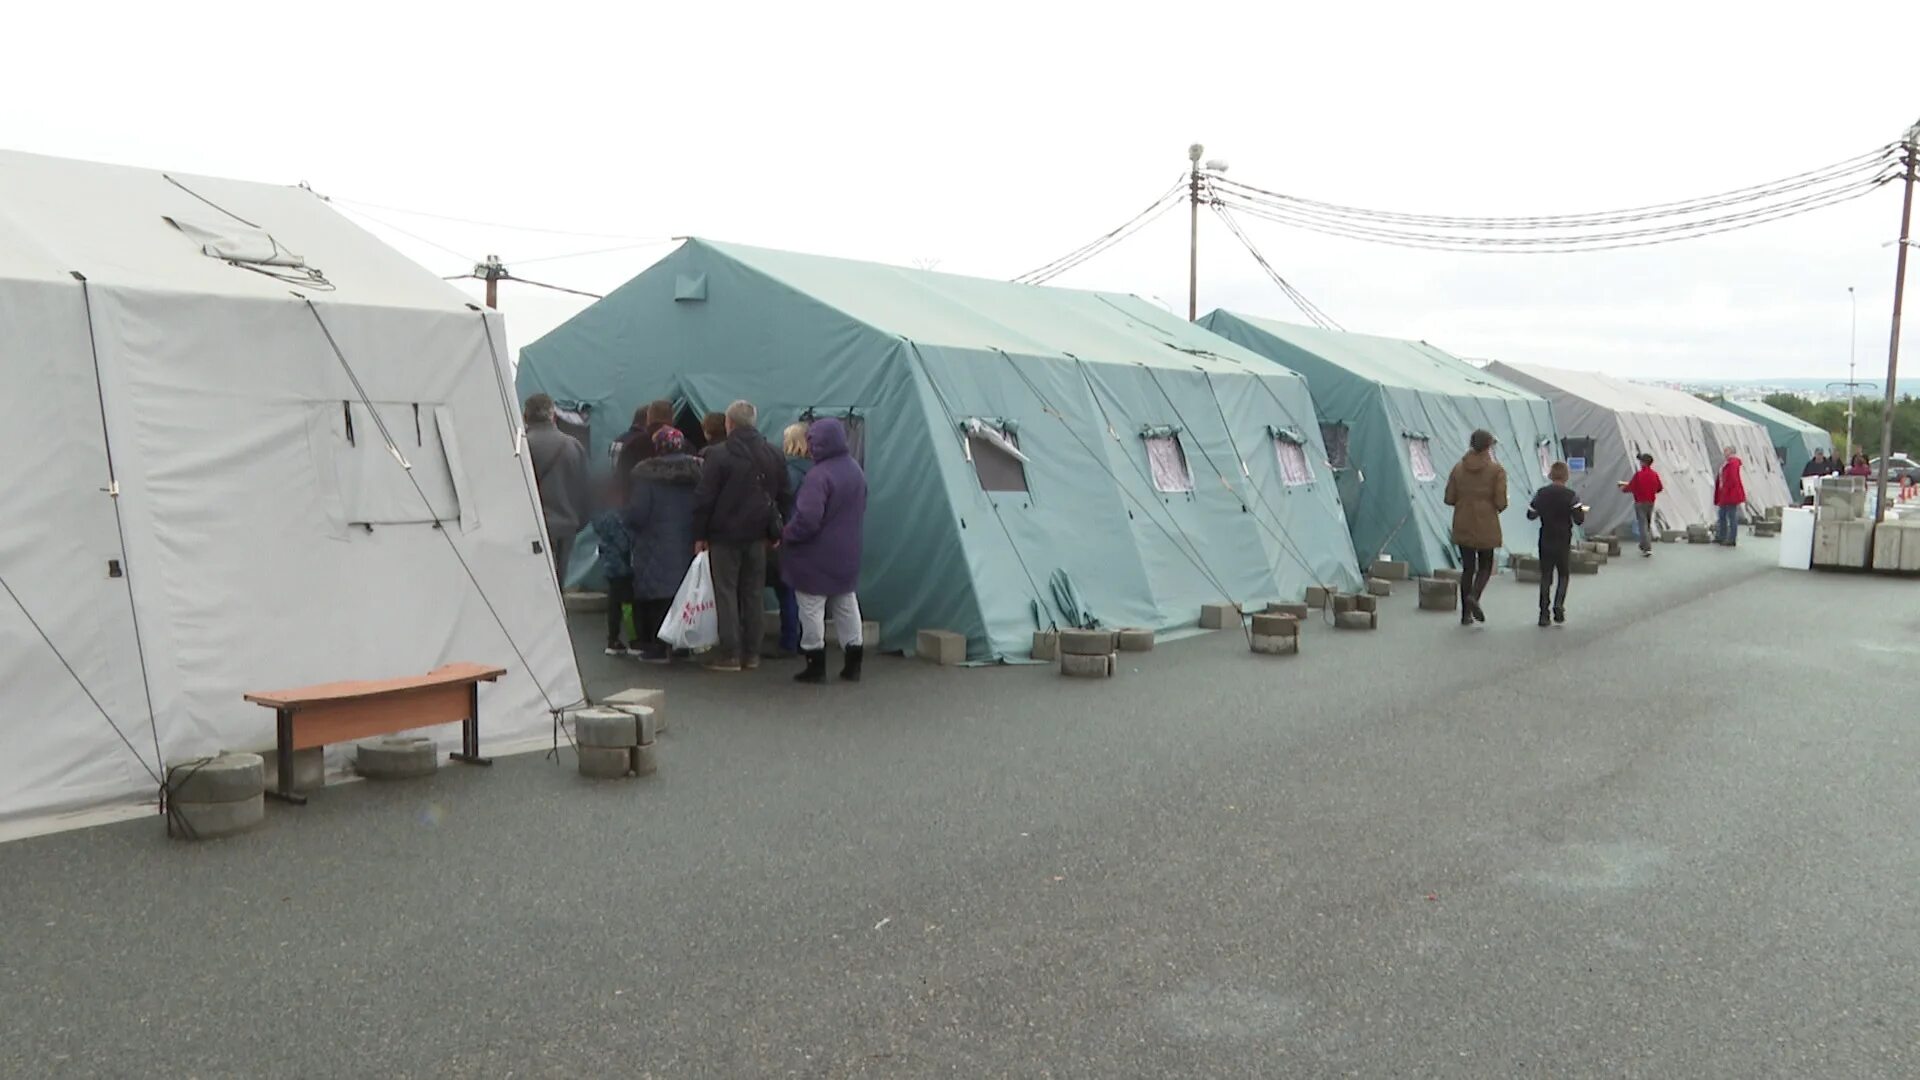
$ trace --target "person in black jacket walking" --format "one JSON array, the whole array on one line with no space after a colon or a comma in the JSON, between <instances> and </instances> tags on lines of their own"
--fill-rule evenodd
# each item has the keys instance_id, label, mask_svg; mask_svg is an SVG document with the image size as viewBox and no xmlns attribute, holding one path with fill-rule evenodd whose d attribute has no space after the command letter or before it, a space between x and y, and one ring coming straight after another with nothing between
<instances>
[{"instance_id":1,"label":"person in black jacket walking","mask_svg":"<svg viewBox=\"0 0 1920 1080\"><path fill-rule=\"evenodd\" d=\"M708 668L721 672L757 668L763 635L763 592L766 582L768 544L779 539L783 509L791 505L785 459L756 429L757 411L749 401L736 401L726 409L726 439L705 455L705 464L695 493L693 534L697 551L708 551L715 596L718 646Z\"/></svg>"},{"instance_id":2,"label":"person in black jacket walking","mask_svg":"<svg viewBox=\"0 0 1920 1080\"><path fill-rule=\"evenodd\" d=\"M1568 486L1570 471L1566 462L1554 462L1549 470L1550 483L1540 488L1532 498L1526 517L1540 522L1539 543L1540 583L1538 624L1542 627L1565 622L1565 605L1569 582L1571 547L1574 525L1584 523L1586 508Z\"/></svg>"}]
</instances>

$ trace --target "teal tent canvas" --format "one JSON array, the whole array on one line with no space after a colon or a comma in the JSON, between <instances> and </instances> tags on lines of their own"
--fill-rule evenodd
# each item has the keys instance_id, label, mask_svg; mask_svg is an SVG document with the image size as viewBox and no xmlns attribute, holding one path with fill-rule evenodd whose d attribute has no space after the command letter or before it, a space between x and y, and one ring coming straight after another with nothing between
<instances>
[{"instance_id":1,"label":"teal tent canvas","mask_svg":"<svg viewBox=\"0 0 1920 1080\"><path fill-rule=\"evenodd\" d=\"M962 632L972 661L1026 657L1035 629L1081 624L1170 630L1194 625L1204 602L1297 599L1310 584L1354 588L1361 582L1304 380L1299 375L1131 296L1037 287L697 240L693 240L523 351L517 378L522 397L541 390L578 407L597 449L623 431L635 406L662 396L680 403L684 420L742 398L756 403L767 434L808 416L844 417L870 482L860 592L864 612L881 623L883 649L911 649L921 628Z\"/></svg>"},{"instance_id":2,"label":"teal tent canvas","mask_svg":"<svg viewBox=\"0 0 1920 1080\"><path fill-rule=\"evenodd\" d=\"M1508 472L1509 508L1501 521L1506 550L1531 554L1537 549L1537 527L1525 520L1526 507L1558 453L1552 410L1545 399L1426 343L1308 327L1219 310L1200 320L1211 331L1306 376L1323 437L1330 450L1356 550L1362 560L1384 556L1408 562L1417 575L1460 563L1451 535L1451 509L1443 503L1447 475L1475 429L1487 429L1497 438L1495 454Z\"/></svg>"},{"instance_id":3,"label":"teal tent canvas","mask_svg":"<svg viewBox=\"0 0 1920 1080\"><path fill-rule=\"evenodd\" d=\"M1760 401L1724 401L1719 403L1721 408L1760 424L1767 430L1784 473L1785 484L1798 502L1799 479L1815 452L1833 453L1834 442L1832 434L1812 423Z\"/></svg>"}]
</instances>

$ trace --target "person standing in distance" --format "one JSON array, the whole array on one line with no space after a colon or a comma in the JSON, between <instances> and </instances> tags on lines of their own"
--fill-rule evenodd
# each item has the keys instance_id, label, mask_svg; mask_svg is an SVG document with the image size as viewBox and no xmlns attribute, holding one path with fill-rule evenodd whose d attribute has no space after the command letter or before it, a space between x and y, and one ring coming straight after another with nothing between
<instances>
[{"instance_id":1,"label":"person standing in distance","mask_svg":"<svg viewBox=\"0 0 1920 1080\"><path fill-rule=\"evenodd\" d=\"M1539 537L1540 586L1538 625L1543 628L1566 621L1565 605L1569 583L1571 548L1574 526L1584 523L1586 508L1568 486L1571 471L1565 462L1556 461L1549 468L1549 483L1535 492L1526 517L1540 522Z\"/></svg>"},{"instance_id":2,"label":"person standing in distance","mask_svg":"<svg viewBox=\"0 0 1920 1080\"><path fill-rule=\"evenodd\" d=\"M858 682L861 676L864 647L861 615L855 593L859 575L867 485L863 470L849 453L845 427L838 418L816 419L807 430L806 445L814 464L806 473L796 497L793 518L784 527L781 561L785 581L795 590L801 622L801 650L806 666L794 679L805 684L827 682L824 619L830 609L845 658L841 679Z\"/></svg>"},{"instance_id":3,"label":"person standing in distance","mask_svg":"<svg viewBox=\"0 0 1920 1080\"><path fill-rule=\"evenodd\" d=\"M756 427L757 411L753 404L743 400L732 403L725 412L726 435L724 441L707 449L694 503L695 550L709 552L715 598L718 644L708 669L730 673L758 667L763 636L763 592L765 588L768 544L779 540L782 523L780 508L789 502L786 464L780 453L766 441Z\"/></svg>"},{"instance_id":4,"label":"person standing in distance","mask_svg":"<svg viewBox=\"0 0 1920 1080\"><path fill-rule=\"evenodd\" d=\"M1742 472L1742 462L1733 447L1724 447L1725 460L1715 480L1714 499L1717 511L1715 542L1721 546L1734 547L1737 542L1740 511L1746 501Z\"/></svg>"},{"instance_id":5,"label":"person standing in distance","mask_svg":"<svg viewBox=\"0 0 1920 1080\"><path fill-rule=\"evenodd\" d=\"M1454 508L1452 534L1461 556L1461 625L1487 621L1479 601L1493 572L1494 552L1503 545L1500 516L1508 507L1508 481L1503 467L1491 455L1496 438L1483 428L1470 434L1470 449L1453 468L1446 483L1444 502Z\"/></svg>"},{"instance_id":6,"label":"person standing in distance","mask_svg":"<svg viewBox=\"0 0 1920 1080\"><path fill-rule=\"evenodd\" d=\"M1652 541L1655 529L1654 515L1656 498L1665 489L1662 480L1652 467L1655 459L1650 453L1641 453L1638 458L1640 467L1629 480L1619 482L1620 489L1630 495L1633 501L1636 526L1639 534L1639 549L1643 557L1652 557Z\"/></svg>"},{"instance_id":7,"label":"person standing in distance","mask_svg":"<svg viewBox=\"0 0 1920 1080\"><path fill-rule=\"evenodd\" d=\"M592 500L588 485L586 449L575 438L559 430L555 421L555 402L548 394L540 393L527 398L523 411L526 443L541 502L542 512L557 579L564 590L568 566L577 536L588 523Z\"/></svg>"}]
</instances>

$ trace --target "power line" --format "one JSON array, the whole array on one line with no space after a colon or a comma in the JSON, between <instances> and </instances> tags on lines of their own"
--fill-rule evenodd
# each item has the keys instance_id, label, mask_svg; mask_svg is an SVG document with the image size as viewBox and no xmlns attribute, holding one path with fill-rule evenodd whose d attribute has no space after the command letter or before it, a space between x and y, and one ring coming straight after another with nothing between
<instances>
[{"instance_id":1,"label":"power line","mask_svg":"<svg viewBox=\"0 0 1920 1080\"><path fill-rule=\"evenodd\" d=\"M1081 246L1045 264L1011 279L1016 282L1028 284L1041 284L1085 262L1107 250L1164 214L1181 201L1179 197L1187 182L1187 175L1183 174L1176 182L1144 209L1122 224Z\"/></svg>"},{"instance_id":2,"label":"power line","mask_svg":"<svg viewBox=\"0 0 1920 1080\"><path fill-rule=\"evenodd\" d=\"M1211 204L1216 213L1259 265L1284 293L1310 320L1323 329L1345 330L1342 326L1311 301L1273 268L1254 242L1234 218L1226 206L1216 200Z\"/></svg>"},{"instance_id":3,"label":"power line","mask_svg":"<svg viewBox=\"0 0 1920 1080\"><path fill-rule=\"evenodd\" d=\"M383 227L460 259L470 264L481 262L479 260L359 209L348 206L347 211Z\"/></svg>"},{"instance_id":4,"label":"power line","mask_svg":"<svg viewBox=\"0 0 1920 1080\"><path fill-rule=\"evenodd\" d=\"M496 229L582 238L627 241L639 243L670 242L672 238L573 230L511 224L475 219L392 206L341 197L319 196L325 201L424 218Z\"/></svg>"}]
</instances>

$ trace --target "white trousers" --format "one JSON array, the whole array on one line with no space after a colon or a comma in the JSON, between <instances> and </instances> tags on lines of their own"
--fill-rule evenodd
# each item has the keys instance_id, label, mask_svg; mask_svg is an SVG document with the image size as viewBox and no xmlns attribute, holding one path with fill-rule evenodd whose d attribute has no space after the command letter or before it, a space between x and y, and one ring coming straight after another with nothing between
<instances>
[{"instance_id":1,"label":"white trousers","mask_svg":"<svg viewBox=\"0 0 1920 1080\"><path fill-rule=\"evenodd\" d=\"M830 607L838 639L842 647L863 645L861 614L856 595L851 593L828 597L795 591L801 627L801 647L803 651L816 651L824 648L825 615Z\"/></svg>"}]
</instances>

